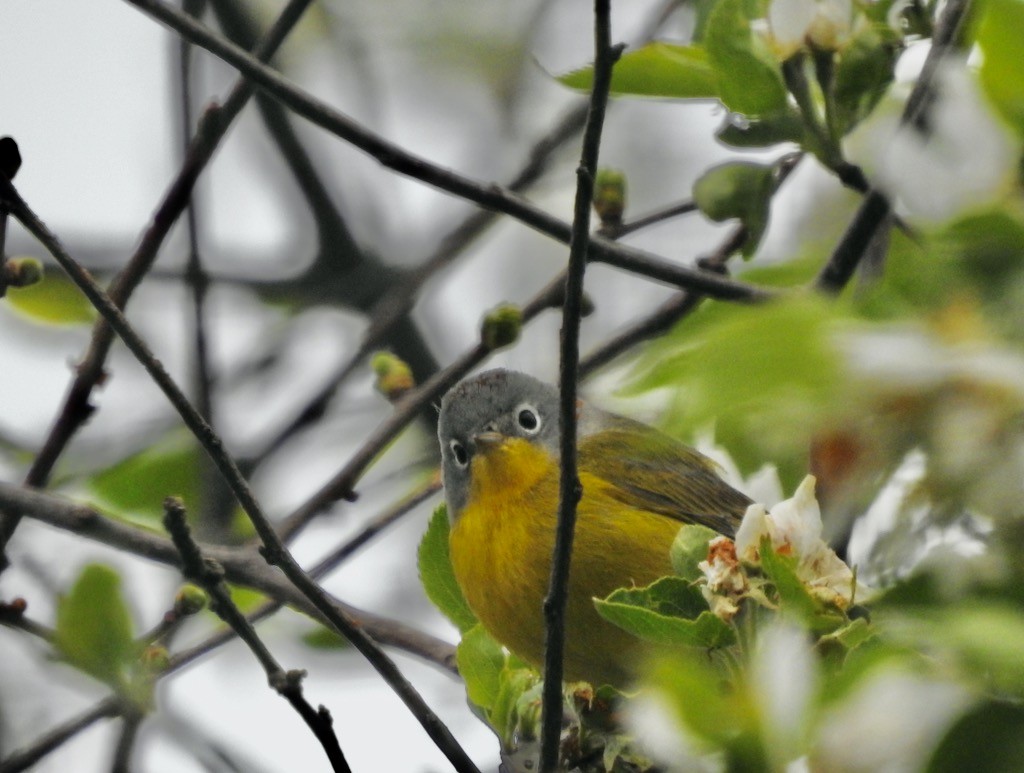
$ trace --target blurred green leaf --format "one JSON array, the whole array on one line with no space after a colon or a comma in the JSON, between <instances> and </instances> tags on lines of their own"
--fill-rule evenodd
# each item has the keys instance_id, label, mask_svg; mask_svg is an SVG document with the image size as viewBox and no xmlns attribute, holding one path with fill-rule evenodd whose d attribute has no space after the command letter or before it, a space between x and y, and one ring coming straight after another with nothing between
<instances>
[{"instance_id":1,"label":"blurred green leaf","mask_svg":"<svg viewBox=\"0 0 1024 773\"><path fill-rule=\"evenodd\" d=\"M980 679L998 691L1024 698L1024 616L1018 606L995 601L973 599L917 609L901 609L898 613L888 612L878 620L879 628L889 635L914 646L951 653Z\"/></svg>"},{"instance_id":2,"label":"blurred green leaf","mask_svg":"<svg viewBox=\"0 0 1024 773\"><path fill-rule=\"evenodd\" d=\"M637 362L636 373L628 388L634 392L672 386L675 409L665 417L666 430L681 437L713 424L716 440L726 446L742 471L753 472L768 458L778 467L784 487L795 488L806 473L806 452L814 432L825 421L835 423L850 406L844 388L842 356L834 344L831 322L841 311L836 305L812 294L803 294L754 308L720 304L703 305L700 311L646 348Z\"/></svg>"},{"instance_id":3,"label":"blurred green leaf","mask_svg":"<svg viewBox=\"0 0 1024 773\"><path fill-rule=\"evenodd\" d=\"M624 54L612 70L611 93L619 95L646 96L685 99L718 97L717 75L708 62L706 52L699 46L685 46L655 42ZM557 77L560 82L572 88L587 91L592 87L593 75L592 66Z\"/></svg>"},{"instance_id":4,"label":"blurred green leaf","mask_svg":"<svg viewBox=\"0 0 1024 773\"><path fill-rule=\"evenodd\" d=\"M746 118L730 115L716 133L716 138L724 144L738 148L758 148L770 146L785 142L802 143L805 136L806 129L802 116L794 109L786 109L775 113L765 114L755 118Z\"/></svg>"},{"instance_id":5,"label":"blurred green leaf","mask_svg":"<svg viewBox=\"0 0 1024 773\"><path fill-rule=\"evenodd\" d=\"M449 549L449 523L446 507L443 503L435 509L419 547L418 554L418 565L421 582L428 597L435 606L464 634L477 625L478 621L468 605L457 582L452 568Z\"/></svg>"},{"instance_id":6,"label":"blurred green leaf","mask_svg":"<svg viewBox=\"0 0 1024 773\"><path fill-rule=\"evenodd\" d=\"M897 51L896 47L886 43L872 27L864 27L843 50L836 67L833 91L839 135L844 135L869 114L882 97L893 80Z\"/></svg>"},{"instance_id":7,"label":"blurred green leaf","mask_svg":"<svg viewBox=\"0 0 1024 773\"><path fill-rule=\"evenodd\" d=\"M925 773L960 773L965 770L974 773L1002 773L1006 771L1019 770L1024 759L1024 707L1016 703L992 700L983 703L967 713L955 723L935 749Z\"/></svg>"},{"instance_id":8,"label":"blurred green leaf","mask_svg":"<svg viewBox=\"0 0 1024 773\"><path fill-rule=\"evenodd\" d=\"M698 564L707 559L709 542L719 536L717 532L705 526L694 524L688 524L681 527L674 540L670 550L670 557L674 573L689 582L697 580L702 574Z\"/></svg>"},{"instance_id":9,"label":"blurred green leaf","mask_svg":"<svg viewBox=\"0 0 1024 773\"><path fill-rule=\"evenodd\" d=\"M190 436L184 433L174 432L138 453L128 457L89 479L90 489L120 515L130 520L137 520L145 524L159 523L163 513L163 501L168 496L179 496L192 514L199 503L199 466L198 449Z\"/></svg>"},{"instance_id":10,"label":"blurred green leaf","mask_svg":"<svg viewBox=\"0 0 1024 773\"><path fill-rule=\"evenodd\" d=\"M473 703L490 713L497 701L501 685L501 675L506 663L506 655L502 647L487 632L482 625L478 624L463 634L456 653L458 668L465 684L469 698Z\"/></svg>"},{"instance_id":11,"label":"blurred green leaf","mask_svg":"<svg viewBox=\"0 0 1024 773\"><path fill-rule=\"evenodd\" d=\"M349 648L351 646L347 639L342 636L332 629L322 625L319 625L311 630L303 633L301 638L304 644L312 649L321 650L340 650Z\"/></svg>"},{"instance_id":12,"label":"blurred green leaf","mask_svg":"<svg viewBox=\"0 0 1024 773\"><path fill-rule=\"evenodd\" d=\"M981 82L989 98L1002 115L1015 127L1018 133L1024 135L1024 69L1020 66L1024 59L1024 0L987 0L977 34L977 43L983 53L980 74Z\"/></svg>"},{"instance_id":13,"label":"blurred green leaf","mask_svg":"<svg viewBox=\"0 0 1024 773\"><path fill-rule=\"evenodd\" d=\"M993 299L1006 292L1006 282L1019 281L1024 262L1024 223L1018 215L1002 207L971 213L949 224L930 237L933 254L938 258L955 262L962 271L960 279L968 279L977 292ZM948 277L951 285L959 284Z\"/></svg>"},{"instance_id":14,"label":"blurred green leaf","mask_svg":"<svg viewBox=\"0 0 1024 773\"><path fill-rule=\"evenodd\" d=\"M730 645L736 641L734 628L708 610L707 603L698 588L682 578L665 577L644 588L616 590L604 600L596 599L594 603L602 617L645 641L666 646L691 646L711 649Z\"/></svg>"},{"instance_id":15,"label":"blurred green leaf","mask_svg":"<svg viewBox=\"0 0 1024 773\"><path fill-rule=\"evenodd\" d=\"M14 288L6 295L6 302L17 312L37 322L59 325L91 325L97 316L95 310L76 285L61 272L48 268L42 281L25 288Z\"/></svg>"},{"instance_id":16,"label":"blurred green leaf","mask_svg":"<svg viewBox=\"0 0 1024 773\"><path fill-rule=\"evenodd\" d=\"M121 579L116 571L105 565L91 564L83 569L70 591L59 600L56 614L55 647L70 664L119 690L123 690L127 685L127 676L138 657L138 649L133 638L133 626L129 612L121 593Z\"/></svg>"},{"instance_id":17,"label":"blurred green leaf","mask_svg":"<svg viewBox=\"0 0 1024 773\"><path fill-rule=\"evenodd\" d=\"M743 254L748 257L753 254L768 224L771 200L774 189L774 166L747 162L728 162L711 168L696 181L693 188L694 201L703 213L711 219L719 222L735 218L739 219L747 229L748 235L743 248Z\"/></svg>"},{"instance_id":18,"label":"blurred green leaf","mask_svg":"<svg viewBox=\"0 0 1024 773\"><path fill-rule=\"evenodd\" d=\"M657 686L661 695L667 699L687 729L699 737L720 746L726 746L735 739L737 726L752 719L750 706L744 704L742 697L739 693L724 686L723 673L703 656L689 656L685 652L677 656L660 658L646 676L646 684Z\"/></svg>"},{"instance_id":19,"label":"blurred green leaf","mask_svg":"<svg viewBox=\"0 0 1024 773\"><path fill-rule=\"evenodd\" d=\"M232 602L244 613L248 613L253 611L260 605L268 600L267 596L259 591L246 587L234 584L229 584L228 586Z\"/></svg>"},{"instance_id":20,"label":"blurred green leaf","mask_svg":"<svg viewBox=\"0 0 1024 773\"><path fill-rule=\"evenodd\" d=\"M779 66L762 41L751 32L749 16L745 13L746 3L742 0L720 0L709 15L705 32L704 43L710 63L717 73L720 98L729 110L752 117L780 113L788 106L788 98Z\"/></svg>"},{"instance_id":21,"label":"blurred green leaf","mask_svg":"<svg viewBox=\"0 0 1024 773\"><path fill-rule=\"evenodd\" d=\"M875 630L865 618L857 618L839 628L821 637L818 642L819 649L827 650L833 647L838 647L845 653L855 649L871 639L875 634Z\"/></svg>"}]
</instances>

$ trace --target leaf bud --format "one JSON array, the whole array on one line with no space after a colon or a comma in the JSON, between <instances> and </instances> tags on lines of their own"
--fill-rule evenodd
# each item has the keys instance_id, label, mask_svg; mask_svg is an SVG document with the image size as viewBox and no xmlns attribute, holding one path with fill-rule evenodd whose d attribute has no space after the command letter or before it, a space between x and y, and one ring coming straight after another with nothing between
<instances>
[{"instance_id":1,"label":"leaf bud","mask_svg":"<svg viewBox=\"0 0 1024 773\"><path fill-rule=\"evenodd\" d=\"M375 389L391 402L395 402L408 392L415 387L415 380L412 372L407 363L393 353L385 351L378 351L371 359L371 367L376 375Z\"/></svg>"},{"instance_id":2,"label":"leaf bud","mask_svg":"<svg viewBox=\"0 0 1024 773\"><path fill-rule=\"evenodd\" d=\"M510 304L503 304L489 311L484 318L481 325L481 339L484 345L490 350L496 350L510 345L518 339L521 331L523 322L521 309L517 306Z\"/></svg>"}]
</instances>

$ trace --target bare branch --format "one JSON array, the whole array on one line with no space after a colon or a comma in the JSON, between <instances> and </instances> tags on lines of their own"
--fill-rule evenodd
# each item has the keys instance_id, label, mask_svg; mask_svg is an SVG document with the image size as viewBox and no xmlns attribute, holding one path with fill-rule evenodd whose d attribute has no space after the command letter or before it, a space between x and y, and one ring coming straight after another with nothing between
<instances>
[{"instance_id":1,"label":"bare branch","mask_svg":"<svg viewBox=\"0 0 1024 773\"><path fill-rule=\"evenodd\" d=\"M830 293L838 293L846 286L871 244L877 231L890 217L893 208L886 195L874 188L869 191L830 258L815 280L817 289ZM904 125L915 122L926 108L936 68L948 51L957 45L969 12L971 0L948 0L940 15L930 49L918 80L907 101L901 120Z\"/></svg>"},{"instance_id":2,"label":"bare branch","mask_svg":"<svg viewBox=\"0 0 1024 773\"><path fill-rule=\"evenodd\" d=\"M113 696L101 701L92 708L60 725L44 735L27 748L16 750L9 756L0 762L0 773L20 773L30 768L48 754L81 732L87 729L100 719L115 717L121 713L121 702Z\"/></svg>"},{"instance_id":3,"label":"bare branch","mask_svg":"<svg viewBox=\"0 0 1024 773\"><path fill-rule=\"evenodd\" d=\"M190 144L182 166L155 213L153 220L135 253L110 287L110 293L116 304L123 308L134 290L151 267L166 236L188 203L196 181L235 118L246 104L254 90L245 78L239 78L223 106L211 106L204 115ZM96 322L88 351L76 370L76 374L53 426L26 478L26 484L39 487L46 483L56 461L72 437L88 419L94 409L90 402L91 391L104 379L104 363L114 335L103 317ZM268 59L282 43L312 0L291 0L254 52L255 61ZM18 513L0 513L0 572L6 567L6 545L18 525Z\"/></svg>"},{"instance_id":4,"label":"bare branch","mask_svg":"<svg viewBox=\"0 0 1024 773\"><path fill-rule=\"evenodd\" d=\"M546 773L553 773L559 765L563 694L563 656L565 636L565 611L568 592L569 570L578 503L582 494L577 468L577 388L579 364L579 338L582 310L584 276L590 240L590 214L602 132L613 66L621 53L623 46L611 47L610 0L595 0L595 58L593 84L579 167L561 328L559 395L560 471L558 516L548 592L543 605L546 631L542 707L541 748L540 769Z\"/></svg>"},{"instance_id":5,"label":"bare branch","mask_svg":"<svg viewBox=\"0 0 1024 773\"><path fill-rule=\"evenodd\" d=\"M545 212L521 197L497 185L485 185L433 164L385 140L325 103L297 87L274 70L260 63L244 51L160 0L125 0L234 66L260 88L273 95L295 112L370 155L384 166L444 191L509 215L540 232L567 244L571 238L571 225ZM769 291L712 274L679 266L637 248L629 248L595 236L591 241L590 258L664 282L698 290L711 297L750 302L767 299L773 295Z\"/></svg>"},{"instance_id":6,"label":"bare branch","mask_svg":"<svg viewBox=\"0 0 1024 773\"><path fill-rule=\"evenodd\" d=\"M170 540L152 532L105 516L95 509L75 504L63 498L6 483L0 482L0 507L9 508L51 526L112 546L131 554L173 567L180 567L180 557ZM277 571L267 565L255 550L203 544L203 553L221 564L229 581L255 590L310 615L324 624L330 625L329 619ZM328 596L330 603L336 606L340 614L345 614L378 642L408 652L455 674L453 646L398 622L359 609Z\"/></svg>"},{"instance_id":7,"label":"bare branch","mask_svg":"<svg viewBox=\"0 0 1024 773\"><path fill-rule=\"evenodd\" d=\"M328 711L322 706L315 711L304 698L301 681L306 672L293 670L286 672L278 663L250 623L234 603L224 579L224 569L216 562L205 559L187 524L185 508L181 500L171 497L164 501L164 524L181 556L183 575L205 589L210 598L211 608L224 622L228 624L250 649L266 672L269 684L292 705L310 728L322 746L334 770L351 773L333 729L333 721Z\"/></svg>"}]
</instances>

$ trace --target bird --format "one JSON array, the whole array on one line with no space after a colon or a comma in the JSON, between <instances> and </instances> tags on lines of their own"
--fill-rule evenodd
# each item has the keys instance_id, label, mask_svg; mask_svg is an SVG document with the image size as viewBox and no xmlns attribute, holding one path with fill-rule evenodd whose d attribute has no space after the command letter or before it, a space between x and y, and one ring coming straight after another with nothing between
<instances>
[{"instance_id":1,"label":"bird","mask_svg":"<svg viewBox=\"0 0 1024 773\"><path fill-rule=\"evenodd\" d=\"M557 519L560 473L559 394L557 388L521 372L494 368L459 382L442 398L438 424L444 490L450 524L449 549L453 572L470 609L491 636L524 661L543 671L545 639L544 600L548 590ZM672 573L670 547L682 524L701 524L731 538L751 500L721 479L717 465L701 453L653 427L578 401L577 465L582 494L578 504L566 609L563 673L565 681L624 687L631 683L642 655L641 641L599 616L593 602L620 587L641 587Z\"/></svg>"}]
</instances>

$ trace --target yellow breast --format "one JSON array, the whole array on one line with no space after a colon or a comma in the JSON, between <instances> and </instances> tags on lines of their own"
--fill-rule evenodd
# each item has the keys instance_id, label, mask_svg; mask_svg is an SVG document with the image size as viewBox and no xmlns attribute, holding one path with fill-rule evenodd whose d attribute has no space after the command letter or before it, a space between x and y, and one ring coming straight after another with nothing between
<instances>
[{"instance_id":1,"label":"yellow breast","mask_svg":"<svg viewBox=\"0 0 1024 773\"><path fill-rule=\"evenodd\" d=\"M469 605L490 633L517 655L540 669L543 661L544 639L543 601L548 587L558 503L558 466L543 448L522 439L513 439L473 459L469 501L451 531L451 556L455 574ZM600 618L593 606L593 597L603 597L619 586L644 585L671 572L669 549L680 524L666 517L630 507L610 496L610 484L584 469L579 470L584 495L579 503L567 606L565 665L565 679L623 685L636 658L637 640Z\"/></svg>"}]
</instances>

